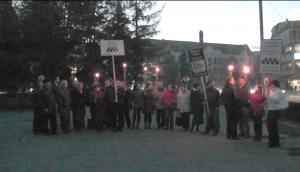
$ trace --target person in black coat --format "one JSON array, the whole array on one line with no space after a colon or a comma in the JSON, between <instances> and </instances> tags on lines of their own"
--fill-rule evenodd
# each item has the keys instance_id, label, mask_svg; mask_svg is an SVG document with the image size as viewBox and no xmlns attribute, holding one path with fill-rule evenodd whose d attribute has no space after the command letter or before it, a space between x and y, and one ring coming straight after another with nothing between
<instances>
[{"instance_id":1,"label":"person in black coat","mask_svg":"<svg viewBox=\"0 0 300 172\"><path fill-rule=\"evenodd\" d=\"M219 131L220 127L219 114L219 109L218 109L220 101L220 94L218 90L214 87L214 82L210 80L206 83L207 88L206 89L207 101L209 109L209 114L207 114L206 119L206 126L204 135L205 134L209 134L210 131L213 130L213 135L217 135Z\"/></svg>"},{"instance_id":2,"label":"person in black coat","mask_svg":"<svg viewBox=\"0 0 300 172\"><path fill-rule=\"evenodd\" d=\"M78 82L75 87L76 88L71 91L72 109L73 119L73 125L75 130L80 130L84 128L85 126L85 107L87 103L87 97L84 93L83 87L83 83L82 82Z\"/></svg>"},{"instance_id":3,"label":"person in black coat","mask_svg":"<svg viewBox=\"0 0 300 172\"><path fill-rule=\"evenodd\" d=\"M195 125L196 127L196 131L200 132L199 131L199 125L204 123L203 114L204 110L203 105L203 95L200 90L200 87L199 83L194 83L193 85L193 89L192 87L190 95L191 113L193 114L192 125L190 131L193 131L194 127Z\"/></svg>"},{"instance_id":4,"label":"person in black coat","mask_svg":"<svg viewBox=\"0 0 300 172\"><path fill-rule=\"evenodd\" d=\"M238 139L237 134L237 125L238 111L239 109L238 104L238 100L234 89L235 81L233 77L231 76L229 76L226 81L224 88L222 89L221 98L223 102L225 107L226 113L227 119L226 117L227 123L227 138L230 139Z\"/></svg>"},{"instance_id":5,"label":"person in black coat","mask_svg":"<svg viewBox=\"0 0 300 172\"><path fill-rule=\"evenodd\" d=\"M104 108L105 106L104 114L105 112L104 119L105 123L107 127L107 128L116 129L116 119L115 121L116 115L116 111L115 106L116 108L115 92L114 88L112 85L112 81L111 79L107 79L106 81L105 79L104 97Z\"/></svg>"},{"instance_id":6,"label":"person in black coat","mask_svg":"<svg viewBox=\"0 0 300 172\"><path fill-rule=\"evenodd\" d=\"M41 98L43 110L43 120L42 124L44 129L44 133L47 134L49 133L48 124L48 120L50 123L51 134L57 134L57 128L56 109L56 101L55 96L51 87L51 81L46 79L45 78L43 90L42 88L41 93Z\"/></svg>"}]
</instances>

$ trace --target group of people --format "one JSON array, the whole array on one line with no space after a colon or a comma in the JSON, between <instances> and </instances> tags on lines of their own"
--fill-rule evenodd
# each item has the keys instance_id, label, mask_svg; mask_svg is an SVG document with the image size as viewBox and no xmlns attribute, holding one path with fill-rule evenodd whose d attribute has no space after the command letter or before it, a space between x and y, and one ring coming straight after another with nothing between
<instances>
[{"instance_id":1,"label":"group of people","mask_svg":"<svg viewBox=\"0 0 300 172\"><path fill-rule=\"evenodd\" d=\"M269 135L268 136L269 141L268 144L269 147L276 147L280 146L279 134L278 129L277 121L279 118L282 111L288 107L288 103L287 98L284 94L280 88L280 83L276 80L271 80L268 76L264 80L263 86L258 83L255 86L255 92L250 95L245 76L239 77L239 84L236 84L233 76L229 76L226 81L225 85L222 91L221 98L224 104L226 112L227 118L227 126L226 131L228 139L240 139L240 136L247 138L251 137L250 136L249 121L252 117L254 128L254 141L260 141L262 137L262 119L264 115L267 115L267 127ZM238 135L237 130L239 125L240 132Z\"/></svg>"},{"instance_id":2,"label":"group of people","mask_svg":"<svg viewBox=\"0 0 300 172\"><path fill-rule=\"evenodd\" d=\"M155 87L149 83L146 84L145 89L141 90L141 85L135 84L132 90L126 87L123 81L116 81L116 90L114 89L112 80L108 79L104 81L104 87L101 87L99 80L95 80L90 86L86 86L80 81L70 83L66 80L61 80L58 76L54 80L50 80L41 75L38 78L37 85L32 94L32 100L34 105L33 130L34 134L58 134L57 116L60 116L61 129L63 133L69 133L72 125L74 130L80 130L86 127L102 131L106 129L113 129L113 131L121 131L125 127L135 129L140 129L141 114L144 114L144 128L149 129L153 127L152 122L152 117L155 112L156 116L156 125L157 129L174 130L175 121L185 130L193 131L194 127L199 133L199 125L204 124L204 104L203 106L204 98L203 94L200 90L200 85L195 82L190 90L186 83L181 83L178 89L171 83L165 88L162 81L158 81ZM218 107L220 103L220 95L213 82L209 81L207 84L207 99L210 112L206 117L206 128L205 133L213 131L214 136L218 134L220 126ZM87 122L85 117L88 109L90 110L91 118ZM180 116L175 117L176 110ZM193 116L192 120L190 126L190 116Z\"/></svg>"},{"instance_id":3,"label":"group of people","mask_svg":"<svg viewBox=\"0 0 300 172\"><path fill-rule=\"evenodd\" d=\"M141 89L139 84L135 84L132 90L126 87L123 81L116 81L116 90L113 86L113 82L110 78L104 81L104 88L100 85L99 80L95 80L90 86L86 86L80 81L70 83L66 80L61 81L58 76L52 81L41 75L38 77L37 86L32 95L34 107L33 132L36 134L58 134L58 129L56 116L60 116L61 126L62 133L69 133L71 128L71 121L74 130L80 130L86 127L101 131L108 129L113 129L113 131L122 131L124 127L135 129L140 129L141 114L144 114L144 128L148 129L152 128L152 117L155 112L156 116L156 125L157 129L173 130L175 124L180 125L186 131L194 131L194 127L199 133L199 125L206 123L203 134L213 133L213 135L218 135L220 129L219 112L219 106L222 101L225 107L227 124L226 133L228 139L250 138L250 129L249 122L252 118L254 126L254 141L260 141L262 136L262 117L267 113L267 126L269 134L269 147L275 147L280 146L277 122L283 109L287 108L288 104L285 95L281 92L278 80L271 81L269 77L264 80L264 86L256 84L254 94L250 94L246 78L241 76L237 85L233 76L229 76L221 93L215 88L213 81L208 80L205 85L205 94L200 89L200 84L195 82L190 89L186 83L182 82L177 89L173 83L169 83L165 89L163 81L158 81L155 86L149 83L146 84L145 89ZM87 106L90 109L91 119L85 121ZM176 110L180 115L175 117ZM192 117L191 124L189 118ZM238 127L240 132L238 135Z\"/></svg>"}]
</instances>

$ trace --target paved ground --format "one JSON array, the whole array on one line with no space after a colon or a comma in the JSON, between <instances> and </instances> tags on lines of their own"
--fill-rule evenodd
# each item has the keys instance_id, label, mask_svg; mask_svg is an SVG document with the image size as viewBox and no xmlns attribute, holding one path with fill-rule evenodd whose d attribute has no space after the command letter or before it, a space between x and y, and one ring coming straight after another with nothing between
<instances>
[{"instance_id":1,"label":"paved ground","mask_svg":"<svg viewBox=\"0 0 300 172\"><path fill-rule=\"evenodd\" d=\"M183 171L194 172L204 171L215 172L230 172L234 171L253 172L265 171L280 172L284 171L293 172L300 171L300 156L292 156L287 153L287 148L300 147L300 137L291 137L286 134L281 134L281 147L273 149L267 148L265 137L261 143L252 141L252 139L244 139L239 141L227 140L225 137L224 127L225 129L224 121L221 125L222 129L221 133L217 137L211 136L204 136L198 133L183 132L180 128L176 128L175 131L153 130L126 130L123 132L115 133L108 131L100 133L95 131L89 130L78 132L72 132L68 135L61 134L56 136L36 136L31 133L32 116L32 112L2 112L0 115L0 172L31 172L52 171L56 172L69 171L75 172L86 171L117 172L149 172L179 172ZM221 120L225 121L224 113L221 113ZM266 135L265 126L264 127L264 135Z\"/></svg>"}]
</instances>

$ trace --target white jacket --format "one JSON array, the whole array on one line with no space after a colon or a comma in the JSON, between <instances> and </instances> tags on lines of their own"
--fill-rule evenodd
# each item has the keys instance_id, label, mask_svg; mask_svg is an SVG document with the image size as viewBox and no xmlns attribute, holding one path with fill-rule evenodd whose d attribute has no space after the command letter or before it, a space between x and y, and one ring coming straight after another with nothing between
<instances>
[{"instance_id":1,"label":"white jacket","mask_svg":"<svg viewBox=\"0 0 300 172\"><path fill-rule=\"evenodd\" d=\"M281 89L276 87L271 89L269 94L267 98L267 109L270 110L282 110L287 108L288 106L287 96L284 94L283 94Z\"/></svg>"},{"instance_id":2,"label":"white jacket","mask_svg":"<svg viewBox=\"0 0 300 172\"><path fill-rule=\"evenodd\" d=\"M177 97L177 109L178 109L180 113L190 112L191 111L190 100L190 91L188 90L187 89L185 93L184 93L180 91L178 92Z\"/></svg>"}]
</instances>

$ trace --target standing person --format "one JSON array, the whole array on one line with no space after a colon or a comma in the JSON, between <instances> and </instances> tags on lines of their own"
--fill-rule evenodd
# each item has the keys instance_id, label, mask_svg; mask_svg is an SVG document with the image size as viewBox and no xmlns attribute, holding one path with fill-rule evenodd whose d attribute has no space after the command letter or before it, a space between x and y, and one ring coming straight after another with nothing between
<instances>
[{"instance_id":1,"label":"standing person","mask_svg":"<svg viewBox=\"0 0 300 172\"><path fill-rule=\"evenodd\" d=\"M151 87L150 83L147 83L146 88L146 92L144 98L144 110L143 108L144 116L144 124L145 124L144 128L147 129L151 129L152 117L153 112L155 107L155 103L154 98L153 91Z\"/></svg>"},{"instance_id":2,"label":"standing person","mask_svg":"<svg viewBox=\"0 0 300 172\"><path fill-rule=\"evenodd\" d=\"M60 90L60 77L58 76L56 76L52 84L52 89L55 97L56 103L56 111L55 111L57 119L59 119L58 115L60 111L59 107L61 106L62 96Z\"/></svg>"},{"instance_id":3,"label":"standing person","mask_svg":"<svg viewBox=\"0 0 300 172\"><path fill-rule=\"evenodd\" d=\"M245 77L241 76L240 75L239 82L240 86L237 90L238 95L238 99L240 107L239 113L240 113L238 120L238 121L240 132L239 136L246 138L250 138L250 134L249 119L250 104L249 101L249 90L246 81Z\"/></svg>"},{"instance_id":4,"label":"standing person","mask_svg":"<svg viewBox=\"0 0 300 172\"><path fill-rule=\"evenodd\" d=\"M273 80L271 83L271 89L267 98L267 107L268 111L267 122L267 127L269 135L268 137L269 139L268 147L272 148L275 147L279 147L280 145L280 141L279 137L278 126L277 121L280 117L282 110L288 107L288 104L286 96L283 94L281 89L280 88L280 84L277 80Z\"/></svg>"},{"instance_id":5,"label":"standing person","mask_svg":"<svg viewBox=\"0 0 300 172\"><path fill-rule=\"evenodd\" d=\"M253 93L250 97L251 109L254 127L254 132L255 134L254 141L260 141L262 136L262 118L264 114L265 99L265 95L262 93L262 89L260 85L261 84L256 84L255 87L255 93Z\"/></svg>"},{"instance_id":6,"label":"standing person","mask_svg":"<svg viewBox=\"0 0 300 172\"><path fill-rule=\"evenodd\" d=\"M186 88L185 84L182 84L179 89L179 91L177 95L177 109L178 109L181 116L182 122L182 126L185 131L187 131L189 129L190 123L190 114L191 110L190 97L190 91Z\"/></svg>"},{"instance_id":7,"label":"standing person","mask_svg":"<svg viewBox=\"0 0 300 172\"><path fill-rule=\"evenodd\" d=\"M37 79L37 81L35 85L35 88L31 95L31 100L33 103L33 127L32 129L34 134L42 134L43 130L42 127L43 109L41 98L41 92L43 88L43 82L45 78L43 75L40 75Z\"/></svg>"},{"instance_id":8,"label":"standing person","mask_svg":"<svg viewBox=\"0 0 300 172\"><path fill-rule=\"evenodd\" d=\"M157 129L163 128L165 124L165 117L162 101L162 97L164 89L164 86L162 81L158 81L156 90L154 94L155 100L156 116L157 125Z\"/></svg>"},{"instance_id":9,"label":"standing person","mask_svg":"<svg viewBox=\"0 0 300 172\"><path fill-rule=\"evenodd\" d=\"M236 96L234 88L235 82L234 78L231 76L229 76L226 80L225 86L223 87L221 95L221 98L224 104L226 113L227 127L226 133L228 139L234 139L239 140L239 138L237 136L237 119L239 107L238 106L238 100Z\"/></svg>"},{"instance_id":10,"label":"standing person","mask_svg":"<svg viewBox=\"0 0 300 172\"><path fill-rule=\"evenodd\" d=\"M118 103L117 101L116 106L117 112L115 118L116 127L118 131L122 131L122 129L124 126L124 119L125 113L124 111L125 107L124 109L125 101L125 92L126 94L125 90L124 85L122 81L117 81L117 87Z\"/></svg>"},{"instance_id":11,"label":"standing person","mask_svg":"<svg viewBox=\"0 0 300 172\"><path fill-rule=\"evenodd\" d=\"M116 128L116 124L114 123L114 119L116 114L115 103L115 91L113 86L111 85L113 84L111 79L107 79L105 80L104 97L104 104L105 108L104 113L105 113L104 118L105 123L108 129L109 128L114 129Z\"/></svg>"},{"instance_id":12,"label":"standing person","mask_svg":"<svg viewBox=\"0 0 300 172\"><path fill-rule=\"evenodd\" d=\"M61 98L61 103L58 109L59 109L60 112L61 128L63 132L64 133L69 133L70 129L70 120L71 102L71 95L70 90L68 86L68 81L66 80L62 80L60 84L60 93L62 97Z\"/></svg>"},{"instance_id":13,"label":"standing person","mask_svg":"<svg viewBox=\"0 0 300 172\"><path fill-rule=\"evenodd\" d=\"M195 126L196 126L196 131L199 132L199 125L204 123L203 114L204 110L203 103L204 99L203 95L200 90L200 86L199 83L195 82L193 85L191 92L190 98L191 110L192 115L193 113L192 125L190 130L191 132L193 131Z\"/></svg>"},{"instance_id":14,"label":"standing person","mask_svg":"<svg viewBox=\"0 0 300 172\"><path fill-rule=\"evenodd\" d=\"M71 91L72 105L73 123L73 125L75 130L80 130L84 128L85 126L85 107L87 102L86 97L86 96L83 89L84 88L84 84L82 82L78 82L78 84L74 87L76 88Z\"/></svg>"},{"instance_id":15,"label":"standing person","mask_svg":"<svg viewBox=\"0 0 300 172\"><path fill-rule=\"evenodd\" d=\"M176 93L175 90L174 85L170 83L165 91L164 90L163 97L163 104L165 112L165 129L167 130L171 129L172 131L174 128L174 111L176 107L177 103Z\"/></svg>"},{"instance_id":16,"label":"standing person","mask_svg":"<svg viewBox=\"0 0 300 172\"><path fill-rule=\"evenodd\" d=\"M124 127L126 122L127 129L128 128L132 127L131 126L130 111L131 107L130 103L131 104L130 102L131 92L130 88L126 88L125 90L124 105L124 118L125 122L123 120L122 125L122 127Z\"/></svg>"},{"instance_id":17,"label":"standing person","mask_svg":"<svg viewBox=\"0 0 300 172\"><path fill-rule=\"evenodd\" d=\"M140 119L141 110L142 110L144 103L144 94L142 90L140 90L139 86L136 84L135 84L133 89L132 96L133 111L133 117L132 128L134 128L139 129Z\"/></svg>"},{"instance_id":18,"label":"standing person","mask_svg":"<svg viewBox=\"0 0 300 172\"><path fill-rule=\"evenodd\" d=\"M95 122L94 127L97 131L101 131L103 130L104 114L105 107L104 100L104 93L100 86L101 85L96 85L96 87L94 92L95 96L94 94L93 99L94 97L93 101L95 104Z\"/></svg>"},{"instance_id":19,"label":"standing person","mask_svg":"<svg viewBox=\"0 0 300 172\"><path fill-rule=\"evenodd\" d=\"M54 94L52 89L51 82L50 80L46 79L44 81L44 87L42 91L42 95L43 113L43 122L44 134L48 134L49 132L48 125L48 121L50 122L50 126L51 134L57 134L57 127L56 112L55 114L56 108L56 102Z\"/></svg>"},{"instance_id":20,"label":"standing person","mask_svg":"<svg viewBox=\"0 0 300 172\"><path fill-rule=\"evenodd\" d=\"M207 100L210 114L209 112L206 117L206 123L205 134L209 134L210 131L213 130L213 134L215 137L218 133L220 128L219 113L220 94L218 90L214 87L214 82L210 80L206 82L207 89L206 87Z\"/></svg>"}]
</instances>

